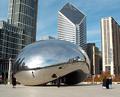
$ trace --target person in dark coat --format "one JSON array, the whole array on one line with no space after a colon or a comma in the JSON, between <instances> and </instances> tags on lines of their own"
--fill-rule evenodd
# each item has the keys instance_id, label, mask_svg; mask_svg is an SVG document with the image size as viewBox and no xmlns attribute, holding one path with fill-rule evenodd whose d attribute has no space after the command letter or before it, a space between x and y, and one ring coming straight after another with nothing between
<instances>
[{"instance_id":1,"label":"person in dark coat","mask_svg":"<svg viewBox=\"0 0 120 97\"><path fill-rule=\"evenodd\" d=\"M103 80L102 87L105 88L106 88L106 77L104 77Z\"/></svg>"},{"instance_id":2,"label":"person in dark coat","mask_svg":"<svg viewBox=\"0 0 120 97\"><path fill-rule=\"evenodd\" d=\"M109 78L107 78L106 81L106 89L109 89Z\"/></svg>"},{"instance_id":3,"label":"person in dark coat","mask_svg":"<svg viewBox=\"0 0 120 97\"><path fill-rule=\"evenodd\" d=\"M13 73L12 75L12 84L14 89L16 85L16 79Z\"/></svg>"}]
</instances>

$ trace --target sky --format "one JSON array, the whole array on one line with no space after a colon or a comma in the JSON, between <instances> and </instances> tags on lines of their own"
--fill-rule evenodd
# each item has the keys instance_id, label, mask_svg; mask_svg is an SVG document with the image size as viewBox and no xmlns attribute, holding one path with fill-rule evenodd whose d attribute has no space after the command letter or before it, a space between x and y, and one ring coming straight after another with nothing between
<instances>
[{"instance_id":1,"label":"sky","mask_svg":"<svg viewBox=\"0 0 120 97\"><path fill-rule=\"evenodd\" d=\"M66 3L70 2L72 4L86 15L87 21L87 42L94 43L96 43L96 46L100 48L101 48L101 37L100 22L101 18L112 16L120 25L120 0L39 0L38 9L37 27L37 32L36 36L37 40L39 40L44 36L52 36L57 37L57 24L58 12ZM7 20L8 12L8 1L10 0L0 0L0 20Z\"/></svg>"}]
</instances>

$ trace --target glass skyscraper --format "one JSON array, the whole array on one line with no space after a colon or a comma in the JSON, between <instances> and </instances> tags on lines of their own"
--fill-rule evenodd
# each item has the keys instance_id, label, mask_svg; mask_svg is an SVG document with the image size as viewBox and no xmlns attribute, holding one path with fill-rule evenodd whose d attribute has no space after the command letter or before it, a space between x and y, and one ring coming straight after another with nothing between
<instances>
[{"instance_id":1,"label":"glass skyscraper","mask_svg":"<svg viewBox=\"0 0 120 97\"><path fill-rule=\"evenodd\" d=\"M14 25L8 24L8 23L4 21L0 21L0 75L2 71L3 72L8 72L9 62L9 58L12 58L13 61L17 55L24 46L25 48L25 45L23 43L23 37L25 37L23 33L24 31L24 30L18 27L12 26Z\"/></svg>"},{"instance_id":2,"label":"glass skyscraper","mask_svg":"<svg viewBox=\"0 0 120 97\"><path fill-rule=\"evenodd\" d=\"M84 49L86 48L86 16L80 11L71 4L69 3L67 3L58 13L58 37L60 40L64 40L69 41L80 46Z\"/></svg>"},{"instance_id":3,"label":"glass skyscraper","mask_svg":"<svg viewBox=\"0 0 120 97\"><path fill-rule=\"evenodd\" d=\"M0 21L0 76L1 74L5 81L6 79L7 81L7 76L9 64L9 59L13 60L12 61L12 65L14 62L14 60L22 48L31 43L35 41L36 39L36 34L37 14L38 0L9 0L9 5L8 22L2 21Z\"/></svg>"},{"instance_id":4,"label":"glass skyscraper","mask_svg":"<svg viewBox=\"0 0 120 97\"><path fill-rule=\"evenodd\" d=\"M37 12L38 4L38 0L9 0L9 7L8 20L9 24L12 24L23 29L24 29L24 34L25 34L29 37L25 37L25 39L24 39L26 44L29 44L35 41L36 39L36 28Z\"/></svg>"}]
</instances>

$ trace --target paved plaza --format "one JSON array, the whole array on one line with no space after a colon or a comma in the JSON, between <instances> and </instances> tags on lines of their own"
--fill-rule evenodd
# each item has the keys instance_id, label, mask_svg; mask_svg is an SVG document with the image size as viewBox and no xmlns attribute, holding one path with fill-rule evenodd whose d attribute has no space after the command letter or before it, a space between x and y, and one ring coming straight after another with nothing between
<instances>
[{"instance_id":1,"label":"paved plaza","mask_svg":"<svg viewBox=\"0 0 120 97\"><path fill-rule=\"evenodd\" d=\"M62 86L59 88L55 86L35 86L37 87L31 86L24 86L18 85L16 86L18 87L14 88L13 89L11 85L0 85L0 97L120 97L120 84L114 84L112 89L104 89L100 86L102 85L85 85L69 86Z\"/></svg>"}]
</instances>

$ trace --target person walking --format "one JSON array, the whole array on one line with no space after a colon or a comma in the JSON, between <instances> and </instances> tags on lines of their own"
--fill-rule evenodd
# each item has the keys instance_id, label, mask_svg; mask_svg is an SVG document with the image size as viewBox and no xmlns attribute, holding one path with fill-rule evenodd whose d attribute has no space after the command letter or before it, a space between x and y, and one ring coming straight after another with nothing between
<instances>
[{"instance_id":1,"label":"person walking","mask_svg":"<svg viewBox=\"0 0 120 97\"><path fill-rule=\"evenodd\" d=\"M61 77L58 77L57 82L57 87L59 88L61 84Z\"/></svg>"},{"instance_id":2,"label":"person walking","mask_svg":"<svg viewBox=\"0 0 120 97\"><path fill-rule=\"evenodd\" d=\"M12 84L14 89L16 85L16 79L13 73L12 75Z\"/></svg>"},{"instance_id":3,"label":"person walking","mask_svg":"<svg viewBox=\"0 0 120 97\"><path fill-rule=\"evenodd\" d=\"M109 87L111 90L112 86L112 77L109 77Z\"/></svg>"},{"instance_id":4,"label":"person walking","mask_svg":"<svg viewBox=\"0 0 120 97\"><path fill-rule=\"evenodd\" d=\"M106 89L109 89L109 78L107 76L106 83Z\"/></svg>"},{"instance_id":5,"label":"person walking","mask_svg":"<svg viewBox=\"0 0 120 97\"><path fill-rule=\"evenodd\" d=\"M106 88L106 77L103 78L102 87L105 88Z\"/></svg>"}]
</instances>

